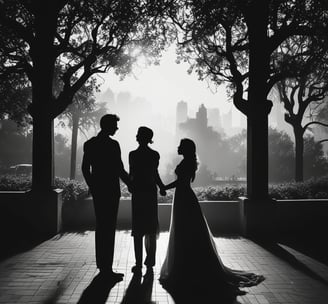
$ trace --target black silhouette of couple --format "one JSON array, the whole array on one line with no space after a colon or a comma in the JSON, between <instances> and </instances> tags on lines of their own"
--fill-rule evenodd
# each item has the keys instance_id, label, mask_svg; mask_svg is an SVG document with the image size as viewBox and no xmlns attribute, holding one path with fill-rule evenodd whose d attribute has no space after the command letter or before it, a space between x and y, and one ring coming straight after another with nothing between
<instances>
[{"instance_id":1,"label":"black silhouette of couple","mask_svg":"<svg viewBox=\"0 0 328 304\"><path fill-rule=\"evenodd\" d=\"M96 220L96 263L101 273L118 280L122 278L123 274L113 272L112 267L114 250L115 232L120 195L121 195L119 178L125 183L132 194L132 234L134 238L134 245L136 264L131 271L135 273L141 273L142 268L143 236L145 239L146 257L145 264L150 273L155 264L156 240L159 230L157 210L157 186L159 186L161 195L165 195L164 186L158 173L160 155L147 145L152 142L153 131L146 127L139 127L136 139L140 146L129 154L130 175L125 170L121 158L121 153L119 143L111 138L118 129L117 123L119 119L116 115L108 114L101 118L100 123L101 130L97 136L90 139L84 145L84 153L82 165L82 171L93 197Z\"/></svg>"},{"instance_id":2,"label":"black silhouette of couple","mask_svg":"<svg viewBox=\"0 0 328 304\"><path fill-rule=\"evenodd\" d=\"M191 183L195 178L197 168L196 147L194 142L190 139L182 139L177 152L184 157L175 171L177 177L175 181L165 186L162 182L158 172L160 155L148 146L152 141L153 134L152 130L146 127L139 127L136 139L140 146L129 154L130 175L125 171L121 158L121 153L119 143L111 138L117 130L118 115L106 114L101 118L100 123L101 130L97 136L90 139L84 145L84 153L82 165L82 171L93 197L96 220L96 263L101 273L117 281L122 280L123 274L115 273L112 268L114 248L115 233L120 194L119 178L125 183L132 194L132 234L134 238L134 247L136 263L132 270L135 274L142 275L142 242L145 238L146 258L144 263L147 267L147 273L152 273L152 268L155 264L156 241L159 231L157 208L157 188L159 187L161 195L166 195L166 190L176 188L172 207L169 240L166 257L162 266L159 279L162 285L169 291L188 282L188 287L193 286L198 287L206 281L207 286L211 285L225 294L234 296L246 293L238 288L253 286L258 284L264 280L263 276L243 271L232 270L224 265L218 253L210 230L201 210L198 200L191 187Z\"/></svg>"}]
</instances>

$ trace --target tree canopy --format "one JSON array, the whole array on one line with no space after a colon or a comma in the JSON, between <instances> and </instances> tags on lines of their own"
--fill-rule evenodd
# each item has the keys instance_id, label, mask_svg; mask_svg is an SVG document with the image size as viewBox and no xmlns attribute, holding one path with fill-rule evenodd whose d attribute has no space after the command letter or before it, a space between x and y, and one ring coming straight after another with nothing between
<instances>
[{"instance_id":1,"label":"tree canopy","mask_svg":"<svg viewBox=\"0 0 328 304\"><path fill-rule=\"evenodd\" d=\"M39 79L36 74L43 70L38 64L46 62L53 71L55 65L61 66L59 77L63 84L62 88L58 95L53 97L50 103L51 109L51 114L53 118L62 113L71 102L74 95L91 76L98 73L104 73L113 68L119 74L124 76L130 71L137 55L144 54L149 61L156 60L165 43L165 39L161 39L157 32L160 26L159 17L165 6L164 0L157 3L150 1L102 1L98 0L92 1L59 0L48 2L33 0L28 1L11 0L0 3L0 30L1 34L0 45L0 83L5 79L13 79L26 85L29 80L32 84ZM33 117L33 105L30 109Z\"/></svg>"},{"instance_id":2,"label":"tree canopy","mask_svg":"<svg viewBox=\"0 0 328 304\"><path fill-rule=\"evenodd\" d=\"M228 1L224 0L196 1L186 1L180 0L180 5L176 4L178 8L174 20L179 31L179 59L190 63L190 71L196 71L200 79L207 79L217 85L227 82L235 105L240 111L247 115L247 101L244 94L248 92L250 65L250 52L254 43L250 38L250 32L258 19L265 18L263 29L265 33L265 40L261 41L263 47L261 56L269 58L270 64L266 73L266 85L264 89L267 96L276 82L289 76L290 70L286 69L287 63L300 56L302 50L294 49L294 53L289 56L277 56L276 49L288 39L296 35L311 37L322 44L326 43L327 39L328 9L325 1L304 1L283 0L245 1L238 0ZM270 102L266 106L268 112L270 109ZM259 16L263 12L264 16Z\"/></svg>"},{"instance_id":3,"label":"tree canopy","mask_svg":"<svg viewBox=\"0 0 328 304\"><path fill-rule=\"evenodd\" d=\"M284 56L277 58L274 54L276 49L287 39L296 35L314 37L319 44L327 41L328 7L325 0L246 0L229 0L189 1L181 0L175 2L175 10L172 15L172 20L176 25L179 42L178 52L180 59L190 63L190 71L195 70L201 79L206 79L215 84L227 83L235 106L239 110L247 116L247 196L252 199L261 200L268 198L268 138L268 116L272 107L272 102L267 96L276 82L287 77L282 70L275 67L284 67ZM280 64L276 65L278 59Z\"/></svg>"},{"instance_id":4,"label":"tree canopy","mask_svg":"<svg viewBox=\"0 0 328 304\"><path fill-rule=\"evenodd\" d=\"M52 1L30 0L9 0L0 2L0 83L6 79L27 80L19 85L31 87L31 102L28 108L33 120L33 158L32 189L51 189L53 185L53 119L63 112L73 101L73 97L78 91L93 75L106 72L110 69L123 76L130 71L138 55L143 54L149 62L155 62L170 35L169 31L163 31L162 21L169 1L117 0L56 0ZM54 80L56 76L62 84L58 93L54 89Z\"/></svg>"}]
</instances>

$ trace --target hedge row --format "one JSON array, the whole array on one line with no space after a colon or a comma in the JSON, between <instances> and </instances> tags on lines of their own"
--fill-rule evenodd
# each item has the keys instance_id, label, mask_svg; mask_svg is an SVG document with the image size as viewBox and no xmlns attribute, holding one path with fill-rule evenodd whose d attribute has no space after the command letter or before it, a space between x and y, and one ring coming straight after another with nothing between
<instances>
[{"instance_id":1,"label":"hedge row","mask_svg":"<svg viewBox=\"0 0 328 304\"><path fill-rule=\"evenodd\" d=\"M313 179L300 183L293 182L281 184L269 185L269 193L272 198L279 199L295 199L328 198L328 176L318 179ZM195 187L194 190L199 200L237 200L239 196L246 196L246 186L228 185L226 186L217 186ZM64 201L74 201L88 194L88 188L84 182L55 177L55 187L63 189L63 197ZM0 177L0 191L19 190L28 190L31 186L31 177L21 176L4 175ZM159 203L168 203L172 201L174 191L170 189L165 197L159 197ZM121 189L122 193L122 197L129 197L130 195L125 185Z\"/></svg>"},{"instance_id":2,"label":"hedge row","mask_svg":"<svg viewBox=\"0 0 328 304\"><path fill-rule=\"evenodd\" d=\"M55 177L55 188L63 189L63 199L66 203L66 201L75 201L79 199L88 195L88 187L84 182L80 182L75 180L68 180L70 179ZM25 191L31 188L31 176L20 176L8 175L4 175L0 177L0 191Z\"/></svg>"},{"instance_id":3,"label":"hedge row","mask_svg":"<svg viewBox=\"0 0 328 304\"><path fill-rule=\"evenodd\" d=\"M328 176L317 179L311 179L304 182L298 182L300 183L293 182L278 184L273 184L269 185L269 194L271 198L278 199L328 199ZM246 186L230 185L225 186L217 186L195 187L194 190L199 200L238 200L238 197L246 196ZM167 196L158 198L160 203L168 203L172 201L173 195L173 191L167 191Z\"/></svg>"}]
</instances>

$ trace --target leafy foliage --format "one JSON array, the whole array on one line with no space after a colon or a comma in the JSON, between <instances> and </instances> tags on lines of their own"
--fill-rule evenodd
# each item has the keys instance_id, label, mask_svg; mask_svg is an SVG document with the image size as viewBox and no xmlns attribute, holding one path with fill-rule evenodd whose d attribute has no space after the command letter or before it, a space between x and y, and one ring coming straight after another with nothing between
<instances>
[{"instance_id":1,"label":"leafy foliage","mask_svg":"<svg viewBox=\"0 0 328 304\"><path fill-rule=\"evenodd\" d=\"M290 183L279 184L270 186L269 191L271 197L277 199L308 199L312 198L316 199L323 198L328 198L328 176L317 179L311 179L307 181L299 183L294 182Z\"/></svg>"},{"instance_id":2,"label":"leafy foliage","mask_svg":"<svg viewBox=\"0 0 328 304\"><path fill-rule=\"evenodd\" d=\"M75 180L71 180L57 177L56 179L55 177L55 188L63 189L63 200L67 202L70 201L75 201L83 197L87 196L88 192L88 188L86 184L84 182L80 182Z\"/></svg>"},{"instance_id":3,"label":"leafy foliage","mask_svg":"<svg viewBox=\"0 0 328 304\"><path fill-rule=\"evenodd\" d=\"M31 122L31 118L28 114L27 108L31 100L31 91L30 86L25 77L21 75L15 75L15 77L3 79L2 81L0 78L0 119L10 119L16 122L20 126L28 126Z\"/></svg>"},{"instance_id":4,"label":"leafy foliage","mask_svg":"<svg viewBox=\"0 0 328 304\"><path fill-rule=\"evenodd\" d=\"M327 120L320 120L320 110L324 109L328 92L328 74L327 70L328 62L328 54L327 43L323 43L319 40L314 42L306 37L301 37L298 36L287 39L277 50L277 57L288 57L287 62L281 69L287 78L277 83L275 88L278 92L280 102L283 103L285 110L285 121L292 126L295 139L295 181L303 181L304 177L304 156L305 132L312 129L313 126L317 126L328 127ZM295 58L294 54L297 50L301 50L301 54Z\"/></svg>"},{"instance_id":5,"label":"leafy foliage","mask_svg":"<svg viewBox=\"0 0 328 304\"><path fill-rule=\"evenodd\" d=\"M181 0L176 2L176 13L173 18L178 29L180 42L178 50L179 60L190 63L190 72L194 71L198 74L200 79L206 79L217 85L227 82L236 107L243 113L248 114L248 101L243 99L243 93L250 90L249 85L250 69L250 52L256 44L261 45L263 58L267 55L268 61L263 63L271 65L268 70L263 66L263 76L266 80L264 91L267 95L275 83L280 80L285 78L297 69L298 65L288 63L299 58L304 50L294 48L293 53L288 55L281 53L277 55L277 48L289 38L297 36L302 37L310 37L315 46L325 45L327 18L327 6L325 1L306 0L296 1L290 0L274 1L263 1L253 0L247 1L231 0L189 1ZM260 42L254 33L265 33ZM253 64L258 64L261 60L257 57ZM254 18L255 10L259 16Z\"/></svg>"},{"instance_id":6,"label":"leafy foliage","mask_svg":"<svg viewBox=\"0 0 328 304\"><path fill-rule=\"evenodd\" d=\"M0 190L3 191L25 191L30 189L31 187L31 178L29 177L23 176L25 177L20 176L6 175L2 175L0 178Z\"/></svg>"},{"instance_id":7,"label":"leafy foliage","mask_svg":"<svg viewBox=\"0 0 328 304\"><path fill-rule=\"evenodd\" d=\"M311 178L317 178L325 175L328 171L328 161L327 157L325 157L322 145L322 143L315 141L313 136L307 135L304 138L304 157L303 161L304 165L304 180Z\"/></svg>"},{"instance_id":8,"label":"leafy foliage","mask_svg":"<svg viewBox=\"0 0 328 304\"><path fill-rule=\"evenodd\" d=\"M328 198L328 176L316 179L311 179L301 183L292 182L279 184L271 184L269 187L269 191L270 197L277 199L313 199ZM199 200L236 200L240 197L246 195L246 185L232 185L220 186L197 187L193 188ZM55 177L55 187L63 189L63 198L65 202L76 201L88 195L88 188L85 183L67 179ZM31 177L4 175L0 177L0 191L22 191L29 190L31 186ZM159 196L158 203L172 203L174 194L174 190L168 190L166 197ZM122 198L128 198L132 195L128 191L126 186L123 183L121 186Z\"/></svg>"},{"instance_id":9,"label":"leafy foliage","mask_svg":"<svg viewBox=\"0 0 328 304\"><path fill-rule=\"evenodd\" d=\"M138 55L143 55L149 63L156 62L160 52L164 47L168 35L160 35L162 25L161 21L167 6L166 1L142 1L138 0L126 1L117 0L113 1L93 0L82 1L72 0L46 2L14 0L0 1L0 82L9 78L11 87L18 87L18 79L23 87L35 87L47 77L53 77L57 72L61 90L48 93L53 95L53 100L44 100L43 102L49 104L49 110L53 118L63 112L72 101L74 94L95 74L104 73L113 68L117 74L123 76L130 72ZM36 101L32 100L33 106L29 108L32 115L39 109L33 107Z\"/></svg>"},{"instance_id":10,"label":"leafy foliage","mask_svg":"<svg viewBox=\"0 0 328 304\"><path fill-rule=\"evenodd\" d=\"M269 181L272 183L287 182L293 180L295 164L294 165L295 154L294 149L295 145L287 133L273 128L269 128L268 144L269 146ZM304 137L304 173L305 179L318 178L326 175L328 171L328 162L324 155L321 143L314 140L313 136L308 135ZM240 161L246 156L246 147L245 143L246 139L246 132L244 131L241 133L236 135L230 139L230 142L234 152L238 153ZM246 167L240 167L244 170L245 175ZM240 162L241 164L246 162Z\"/></svg>"},{"instance_id":11,"label":"leafy foliage","mask_svg":"<svg viewBox=\"0 0 328 304\"><path fill-rule=\"evenodd\" d=\"M86 196L88 193L88 188L86 184L82 182L79 182L75 180L71 180L62 178L55 177L55 188L63 189L63 198L64 202L76 201L82 197ZM22 176L4 175L0 177L0 191L26 191L31 189L31 177L27 176Z\"/></svg>"},{"instance_id":12,"label":"leafy foliage","mask_svg":"<svg viewBox=\"0 0 328 304\"><path fill-rule=\"evenodd\" d=\"M229 185L225 186L216 186L202 187L198 187L194 189L197 196L199 200L234 200L238 199L238 197L247 195L246 194L246 187L244 186Z\"/></svg>"},{"instance_id":13,"label":"leafy foliage","mask_svg":"<svg viewBox=\"0 0 328 304\"><path fill-rule=\"evenodd\" d=\"M23 80L21 86L32 87L32 97L28 107L29 113L33 119L33 154L34 164L39 169L33 171L33 189L51 188L53 184L52 164L52 120L62 113L73 101L74 96L85 83L95 75L102 73L106 73L111 69L123 77L130 72L137 59L138 55L143 55L148 63L156 62L167 42L168 32L163 34L163 21L167 7L167 1L133 0L128 1L114 0L90 0L80 1L76 0L42 1L9 0L0 2L0 82L6 79L17 80L18 74ZM59 72L58 78L62 84L60 90L56 92L54 85L56 67Z\"/></svg>"},{"instance_id":14,"label":"leafy foliage","mask_svg":"<svg viewBox=\"0 0 328 304\"><path fill-rule=\"evenodd\" d=\"M21 163L31 163L32 157L32 133L29 131L22 128L18 128L17 124L11 120L1 120L0 122L1 126L0 131L0 168L6 168Z\"/></svg>"},{"instance_id":15,"label":"leafy foliage","mask_svg":"<svg viewBox=\"0 0 328 304\"><path fill-rule=\"evenodd\" d=\"M328 198L328 176L317 179L313 179L300 183L293 182L278 184L271 184L269 187L269 194L271 198L278 199L317 199ZM246 195L246 186L234 185L221 186L195 187L194 190L199 200L238 200L239 197ZM174 191L169 190L166 197L159 197L159 203L172 203L173 195Z\"/></svg>"},{"instance_id":16,"label":"leafy foliage","mask_svg":"<svg viewBox=\"0 0 328 304\"><path fill-rule=\"evenodd\" d=\"M290 137L286 132L277 130L278 129L269 128L269 144L268 142L269 150L269 182L284 182L293 180L294 164L294 145Z\"/></svg>"}]
</instances>

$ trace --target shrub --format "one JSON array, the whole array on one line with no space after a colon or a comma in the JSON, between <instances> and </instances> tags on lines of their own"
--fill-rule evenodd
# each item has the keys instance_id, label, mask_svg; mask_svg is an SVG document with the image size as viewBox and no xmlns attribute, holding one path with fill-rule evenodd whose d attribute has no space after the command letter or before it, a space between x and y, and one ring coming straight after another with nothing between
<instances>
[{"instance_id":1,"label":"shrub","mask_svg":"<svg viewBox=\"0 0 328 304\"><path fill-rule=\"evenodd\" d=\"M328 198L328 176L317 179L312 179L299 183L294 182L279 184L269 185L269 196L275 199L311 199ZM245 196L246 194L246 185L241 186L235 185L229 185L225 186L217 186L197 187L193 188L199 200L238 200L238 197ZM159 197L159 203L171 203L174 191L170 190L166 197Z\"/></svg>"},{"instance_id":2,"label":"shrub","mask_svg":"<svg viewBox=\"0 0 328 304\"><path fill-rule=\"evenodd\" d=\"M244 196L246 192L246 190L245 186L228 185L226 186L216 186L200 187L196 187L194 190L199 200L237 200L239 196Z\"/></svg>"},{"instance_id":3,"label":"shrub","mask_svg":"<svg viewBox=\"0 0 328 304\"><path fill-rule=\"evenodd\" d=\"M56 177L55 180L55 188L63 189L63 202L75 201L84 196L87 196L88 192L88 186L83 182L79 182L79 181ZM22 176L4 175L0 177L0 191L26 191L31 189L31 176Z\"/></svg>"},{"instance_id":4,"label":"shrub","mask_svg":"<svg viewBox=\"0 0 328 304\"><path fill-rule=\"evenodd\" d=\"M31 187L31 177L29 176L23 176L7 175L4 175L0 176L0 191L25 191L30 189Z\"/></svg>"},{"instance_id":5,"label":"shrub","mask_svg":"<svg viewBox=\"0 0 328 304\"><path fill-rule=\"evenodd\" d=\"M55 180L55 188L63 189L63 200L64 202L77 201L77 200L82 198L88 196L88 187L85 182L80 182L75 180L71 180L64 178L60 178L56 177Z\"/></svg>"},{"instance_id":6,"label":"shrub","mask_svg":"<svg viewBox=\"0 0 328 304\"><path fill-rule=\"evenodd\" d=\"M297 183L293 182L280 184L269 185L269 193L272 198L279 199L307 199L328 198L328 176L317 179L311 179L301 183ZM194 189L195 193L199 200L237 200L239 196L246 196L246 186L228 185L224 186L218 186L196 187ZM63 189L63 200L66 202L75 201L88 195L88 186L83 182L55 177L55 187ZM27 176L19 176L5 175L0 177L0 191L29 190L31 187L31 177ZM167 195L165 197L159 196L158 203L172 203L174 192L172 189L167 191ZM126 186L122 184L121 190L123 199L131 196Z\"/></svg>"},{"instance_id":7,"label":"shrub","mask_svg":"<svg viewBox=\"0 0 328 304\"><path fill-rule=\"evenodd\" d=\"M297 183L295 182L281 184L271 185L269 188L269 192L271 197L277 199L308 199L315 198L313 199L324 198L328 198L328 176L316 179L311 179L304 182Z\"/></svg>"}]
</instances>

